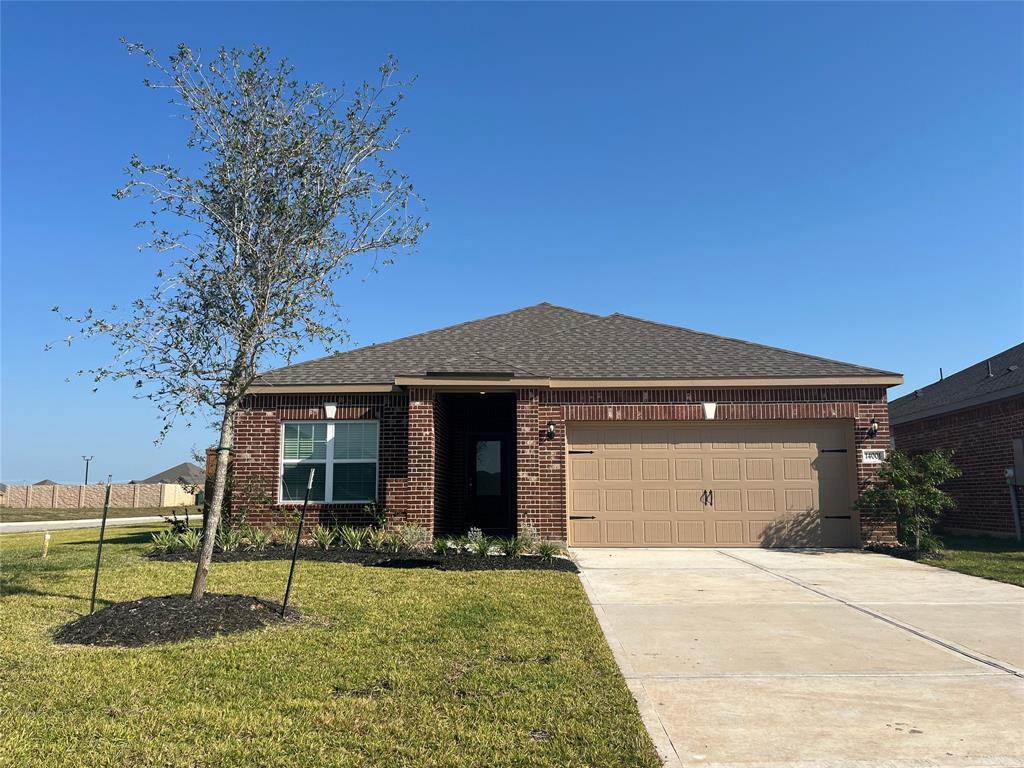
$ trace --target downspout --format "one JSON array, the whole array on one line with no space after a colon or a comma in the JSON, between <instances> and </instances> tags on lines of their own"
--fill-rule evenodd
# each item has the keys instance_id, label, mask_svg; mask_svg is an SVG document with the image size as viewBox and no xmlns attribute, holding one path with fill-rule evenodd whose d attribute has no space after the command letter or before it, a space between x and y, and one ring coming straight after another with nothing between
<instances>
[{"instance_id":1,"label":"downspout","mask_svg":"<svg viewBox=\"0 0 1024 768\"><path fill-rule=\"evenodd\" d=\"M1017 485L1014 468L1007 468L1005 471L1006 479L1008 484L1014 521L1016 539L1018 542L1022 541L1022 529L1020 505L1018 500Z\"/></svg>"}]
</instances>

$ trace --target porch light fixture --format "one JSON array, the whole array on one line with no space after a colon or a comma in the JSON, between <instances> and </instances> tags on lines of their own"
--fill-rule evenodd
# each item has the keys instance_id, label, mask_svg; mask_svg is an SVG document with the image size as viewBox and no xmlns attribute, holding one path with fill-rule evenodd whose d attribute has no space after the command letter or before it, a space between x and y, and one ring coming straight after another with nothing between
<instances>
[{"instance_id":1,"label":"porch light fixture","mask_svg":"<svg viewBox=\"0 0 1024 768\"><path fill-rule=\"evenodd\" d=\"M870 423L866 434L868 438L873 438L877 436L879 429L879 423L877 419L873 418Z\"/></svg>"},{"instance_id":2,"label":"porch light fixture","mask_svg":"<svg viewBox=\"0 0 1024 768\"><path fill-rule=\"evenodd\" d=\"M326 419L330 420L334 419L336 415L337 403L335 402L324 402L324 414Z\"/></svg>"},{"instance_id":3,"label":"porch light fixture","mask_svg":"<svg viewBox=\"0 0 1024 768\"><path fill-rule=\"evenodd\" d=\"M546 435L548 439L554 439L556 435L556 424L552 421L548 421L546 428Z\"/></svg>"},{"instance_id":4,"label":"porch light fixture","mask_svg":"<svg viewBox=\"0 0 1024 768\"><path fill-rule=\"evenodd\" d=\"M717 407L717 402L703 402L702 405L705 419L710 420L714 420L715 418Z\"/></svg>"}]
</instances>

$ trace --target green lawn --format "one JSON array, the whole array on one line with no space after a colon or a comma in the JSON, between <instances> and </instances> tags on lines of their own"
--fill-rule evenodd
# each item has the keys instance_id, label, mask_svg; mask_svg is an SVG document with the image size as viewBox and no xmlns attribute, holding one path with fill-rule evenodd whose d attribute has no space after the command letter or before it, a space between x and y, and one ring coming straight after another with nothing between
<instances>
[{"instance_id":1,"label":"green lawn","mask_svg":"<svg viewBox=\"0 0 1024 768\"><path fill-rule=\"evenodd\" d=\"M1024 587L1024 545L1014 540L1000 539L989 537L972 537L942 536L943 548L933 557L925 557L920 560L927 564L960 572Z\"/></svg>"},{"instance_id":2,"label":"green lawn","mask_svg":"<svg viewBox=\"0 0 1024 768\"><path fill-rule=\"evenodd\" d=\"M29 522L55 520L65 520L98 519L102 517L102 508L40 509L23 509L1 508L0 513L0 523L11 522ZM129 508L109 509L107 518L119 518L153 516L159 515L170 516L173 510L180 518L184 516L184 507L159 507L155 508ZM201 520L202 513L198 507L188 507L188 513L193 519L197 517Z\"/></svg>"},{"instance_id":3,"label":"green lawn","mask_svg":"<svg viewBox=\"0 0 1024 768\"><path fill-rule=\"evenodd\" d=\"M51 634L62 624L86 612L97 531L57 531L44 561L38 534L0 536L3 588L0 607L0 766L190 766L656 766L657 758L576 576L551 572L445 572L367 568L343 564L299 562L293 600L306 616L302 623L240 635L135 650L52 645ZM192 581L190 564L148 561L141 556L147 533L114 528L105 547L100 594L106 602L187 591ZM287 561L213 564L211 591L249 593L279 600L287 575Z\"/></svg>"}]
</instances>

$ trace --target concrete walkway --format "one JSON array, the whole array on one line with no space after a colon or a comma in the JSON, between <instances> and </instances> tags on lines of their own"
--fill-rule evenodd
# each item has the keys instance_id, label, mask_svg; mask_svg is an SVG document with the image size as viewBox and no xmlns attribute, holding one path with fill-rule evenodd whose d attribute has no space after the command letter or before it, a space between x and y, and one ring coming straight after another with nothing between
<instances>
[{"instance_id":1,"label":"concrete walkway","mask_svg":"<svg viewBox=\"0 0 1024 768\"><path fill-rule=\"evenodd\" d=\"M41 521L35 521L0 523L0 534L69 529L99 527L102 521L100 518L92 519ZM107 527L129 526L164 522L164 518L160 516L140 516L142 517L119 518L108 518Z\"/></svg>"},{"instance_id":2,"label":"concrete walkway","mask_svg":"<svg viewBox=\"0 0 1024 768\"><path fill-rule=\"evenodd\" d=\"M871 553L844 551L609 549L586 549L573 551L599 621L667 767L766 768L1007 768L1024 766L1024 589Z\"/></svg>"}]
</instances>

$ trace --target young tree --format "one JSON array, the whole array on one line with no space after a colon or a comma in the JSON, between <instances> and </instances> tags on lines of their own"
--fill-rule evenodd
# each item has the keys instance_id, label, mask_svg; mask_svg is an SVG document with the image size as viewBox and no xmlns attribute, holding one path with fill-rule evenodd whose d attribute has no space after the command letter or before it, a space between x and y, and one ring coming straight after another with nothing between
<instances>
[{"instance_id":1,"label":"young tree","mask_svg":"<svg viewBox=\"0 0 1024 768\"><path fill-rule=\"evenodd\" d=\"M929 551L939 544L932 530L942 511L953 506L953 499L938 486L962 473L951 461L951 453L937 450L911 456L899 450L892 450L872 486L859 497L858 507L887 513L896 518L898 541L916 551Z\"/></svg>"},{"instance_id":2,"label":"young tree","mask_svg":"<svg viewBox=\"0 0 1024 768\"><path fill-rule=\"evenodd\" d=\"M123 42L129 53L141 55L156 74L145 86L168 92L181 117L191 125L187 145L197 161L193 172L132 157L118 198L142 197L153 212L141 225L151 228L153 238L143 246L170 256L149 296L133 301L128 311L103 318L90 309L83 317L70 317L84 337L102 335L110 338L116 353L110 365L86 371L97 380L127 380L157 404L163 418L162 438L177 419L212 414L219 425L216 469L202 549L192 589L192 600L202 599L225 493L234 416L263 362L273 359L289 360L309 340L331 346L344 338L333 290L335 281L353 270L355 257L368 253L371 270L391 261L398 250L414 246L427 225L408 209L419 200L408 179L387 162L405 131L394 128L403 83L395 81L397 62L391 57L379 68L379 79L348 92L293 79L293 67L285 60L272 64L267 49L256 46L247 51L221 49L208 60L182 43L165 64L140 44Z\"/></svg>"}]
</instances>

